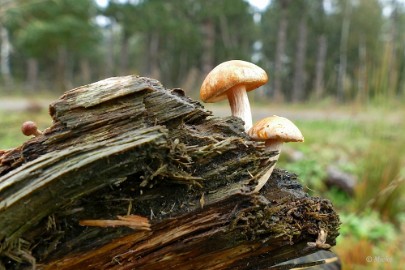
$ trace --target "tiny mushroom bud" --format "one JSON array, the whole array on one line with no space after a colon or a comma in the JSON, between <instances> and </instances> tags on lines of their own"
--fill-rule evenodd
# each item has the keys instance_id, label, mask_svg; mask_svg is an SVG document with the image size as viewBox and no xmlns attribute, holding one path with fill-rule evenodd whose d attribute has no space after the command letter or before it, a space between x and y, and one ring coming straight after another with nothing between
<instances>
[{"instance_id":1,"label":"tiny mushroom bud","mask_svg":"<svg viewBox=\"0 0 405 270\"><path fill-rule=\"evenodd\" d=\"M39 130L38 129L36 123L32 121L27 121L23 123L21 129L22 133L27 136L32 136L30 135L38 136L42 134L43 133Z\"/></svg>"},{"instance_id":2,"label":"tiny mushroom bud","mask_svg":"<svg viewBox=\"0 0 405 270\"><path fill-rule=\"evenodd\" d=\"M265 71L261 68L249 62L238 60L232 60L222 63L217 66L208 74L203 83L200 90L200 96L203 101L213 103L221 100L228 99L232 111L232 115L241 118L245 123L245 131L248 131L252 125L252 117L247 92L255 89L263 85L268 82L268 77Z\"/></svg>"},{"instance_id":3,"label":"tiny mushroom bud","mask_svg":"<svg viewBox=\"0 0 405 270\"><path fill-rule=\"evenodd\" d=\"M259 180L259 182L255 189L255 192L259 191L264 185L267 181L271 174L279 157L283 143L290 142L303 142L304 138L302 134L298 128L289 120L283 117L273 115L273 116L265 118L256 123L248 132L248 135L254 140L260 141L264 141L267 148L272 151L278 151L277 155L269 159L269 161L275 162L270 168Z\"/></svg>"}]
</instances>

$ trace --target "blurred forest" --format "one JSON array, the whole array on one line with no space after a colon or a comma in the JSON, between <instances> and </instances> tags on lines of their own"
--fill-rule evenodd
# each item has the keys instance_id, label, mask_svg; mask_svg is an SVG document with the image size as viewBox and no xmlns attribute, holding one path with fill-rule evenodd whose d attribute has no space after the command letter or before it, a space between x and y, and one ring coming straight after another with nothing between
<instances>
[{"instance_id":1,"label":"blurred forest","mask_svg":"<svg viewBox=\"0 0 405 270\"><path fill-rule=\"evenodd\" d=\"M17 88L26 91L51 90L59 93L70 88L108 77L129 74L137 74L158 78L166 87L182 87L187 90L193 89L192 96L196 96L201 82L205 75L220 62L232 59L240 59L255 62L266 70L270 77L270 83L255 94L261 98L268 97L277 101L300 102L309 100L317 101L328 97L341 102L353 101L364 103L377 99L396 99L405 97L405 5L399 0L272 0L263 11L243 0L171 0L109 0L106 6L99 6L95 0L0 0L0 40L1 56L0 92L11 92Z\"/></svg>"},{"instance_id":2,"label":"blurred forest","mask_svg":"<svg viewBox=\"0 0 405 270\"><path fill-rule=\"evenodd\" d=\"M49 126L52 120L46 110L49 101L68 89L113 76L136 74L159 79L166 88L180 87L197 99L202 81L210 70L223 61L239 59L256 63L267 71L271 82L248 95L254 106L254 118L262 118L274 113L294 120L305 136L305 143L285 146L277 166L298 174L308 192L330 199L338 210L342 223L338 243L334 250L341 258L345 269L403 269L405 244L405 98L405 0L270 0L264 9L252 4L252 0L6 0L0 0L0 150L17 146L28 139L21 134L19 125L27 120L36 121L42 130ZM349 191L328 183L331 168L347 174L353 180ZM218 105L214 114L218 116L229 115L228 106ZM21 96L30 101L25 105L18 102Z\"/></svg>"}]
</instances>

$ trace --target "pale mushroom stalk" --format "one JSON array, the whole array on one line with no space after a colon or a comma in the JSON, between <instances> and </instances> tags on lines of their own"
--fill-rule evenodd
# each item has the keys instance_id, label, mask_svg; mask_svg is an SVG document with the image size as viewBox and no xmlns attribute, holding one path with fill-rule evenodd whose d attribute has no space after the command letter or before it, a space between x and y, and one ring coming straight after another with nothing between
<instances>
[{"instance_id":1,"label":"pale mushroom stalk","mask_svg":"<svg viewBox=\"0 0 405 270\"><path fill-rule=\"evenodd\" d=\"M302 134L298 128L289 120L285 118L274 115L263 119L258 122L248 131L248 135L254 140L265 141L266 148L270 151L277 151L276 155L269 158L268 163L272 162L271 167L259 178L258 183L255 188L253 192L258 192L265 184L268 180L271 175L280 155L283 144L287 142L303 142L304 138Z\"/></svg>"},{"instance_id":2,"label":"pale mushroom stalk","mask_svg":"<svg viewBox=\"0 0 405 270\"><path fill-rule=\"evenodd\" d=\"M270 158L269 158L268 162L273 162L273 163L269 169L259 178L258 183L255 188L253 192L258 192L265 185L267 181L270 177L272 173L279 158L283 144L283 141L277 140L267 140L265 143L266 148L271 151L277 151L278 153Z\"/></svg>"},{"instance_id":3,"label":"pale mushroom stalk","mask_svg":"<svg viewBox=\"0 0 405 270\"><path fill-rule=\"evenodd\" d=\"M274 140L267 140L265 143L266 148L271 151L279 151L280 154L284 141L280 140L272 139Z\"/></svg>"},{"instance_id":4,"label":"pale mushroom stalk","mask_svg":"<svg viewBox=\"0 0 405 270\"><path fill-rule=\"evenodd\" d=\"M244 127L246 131L250 129L252 126L252 116L251 111L250 104L246 90L245 86L241 85L238 85L234 87L233 86L232 91L227 91L227 95L231 109L232 115L240 118L245 122Z\"/></svg>"}]
</instances>

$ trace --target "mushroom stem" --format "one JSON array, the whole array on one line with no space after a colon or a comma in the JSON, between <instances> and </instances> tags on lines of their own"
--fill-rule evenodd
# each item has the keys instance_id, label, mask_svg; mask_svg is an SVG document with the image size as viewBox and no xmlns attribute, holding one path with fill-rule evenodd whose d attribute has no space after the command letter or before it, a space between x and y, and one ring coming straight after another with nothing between
<instances>
[{"instance_id":1,"label":"mushroom stem","mask_svg":"<svg viewBox=\"0 0 405 270\"><path fill-rule=\"evenodd\" d=\"M249 100L248 97L245 86L241 85L237 85L228 91L227 94L232 113L232 115L240 118L245 122L244 126L246 133L252 126L252 118Z\"/></svg>"},{"instance_id":2,"label":"mushroom stem","mask_svg":"<svg viewBox=\"0 0 405 270\"><path fill-rule=\"evenodd\" d=\"M255 188L253 192L259 192L260 190L266 183L270 177L280 156L281 150L283 143L282 141L274 140L267 140L265 144L267 149L271 151L279 151L276 155L269 158L268 162L273 162L272 166L259 178L258 183Z\"/></svg>"},{"instance_id":3,"label":"mushroom stem","mask_svg":"<svg viewBox=\"0 0 405 270\"><path fill-rule=\"evenodd\" d=\"M268 151L277 151L276 155L269 158L268 162L270 162L270 167L260 178L254 192L258 192L264 185L268 180L276 164L280 155L281 150L283 143L288 142L303 142L304 138L302 134L298 128L289 120L285 118L274 115L273 116L265 118L256 123L248 132L248 135L254 140L258 140L265 141L265 145Z\"/></svg>"},{"instance_id":4,"label":"mushroom stem","mask_svg":"<svg viewBox=\"0 0 405 270\"><path fill-rule=\"evenodd\" d=\"M281 149L284 142L279 140L267 140L265 143L266 148L271 151L279 151L280 154L281 150Z\"/></svg>"},{"instance_id":5,"label":"mushroom stem","mask_svg":"<svg viewBox=\"0 0 405 270\"><path fill-rule=\"evenodd\" d=\"M33 135L36 137L43 134L40 130L36 129L38 130L34 131Z\"/></svg>"}]
</instances>

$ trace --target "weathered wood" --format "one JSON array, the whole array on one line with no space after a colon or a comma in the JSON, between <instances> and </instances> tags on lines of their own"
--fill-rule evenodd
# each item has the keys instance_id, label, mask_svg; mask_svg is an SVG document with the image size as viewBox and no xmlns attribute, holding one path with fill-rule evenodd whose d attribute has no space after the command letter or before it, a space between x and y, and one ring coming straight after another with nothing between
<instances>
[{"instance_id":1,"label":"weathered wood","mask_svg":"<svg viewBox=\"0 0 405 270\"><path fill-rule=\"evenodd\" d=\"M250 141L243 131L243 122L235 117L215 118L198 103L186 97L181 89L166 90L158 81L143 77L127 76L108 79L68 91L58 100L50 105L50 113L55 123L41 135L28 141L18 148L0 154L0 260L7 268L18 268L36 262L39 269L160 269L164 268L193 269L249 269L256 267L266 267L334 245L338 232L339 220L329 201L308 196L302 189L295 176L277 169L268 183L259 193L252 193L259 178L272 165L268 158L276 154L266 149L262 143ZM147 216L151 225L131 226L148 230L135 231L127 226L114 226L143 219L127 215ZM102 223L116 227L97 227L81 226ZM322 232L328 233L325 241L315 241ZM116 222L118 215L121 222Z\"/></svg>"}]
</instances>

